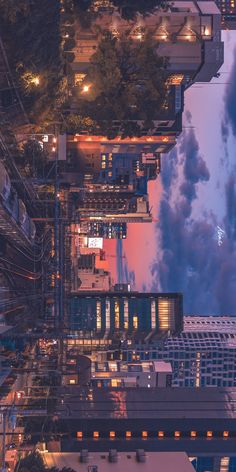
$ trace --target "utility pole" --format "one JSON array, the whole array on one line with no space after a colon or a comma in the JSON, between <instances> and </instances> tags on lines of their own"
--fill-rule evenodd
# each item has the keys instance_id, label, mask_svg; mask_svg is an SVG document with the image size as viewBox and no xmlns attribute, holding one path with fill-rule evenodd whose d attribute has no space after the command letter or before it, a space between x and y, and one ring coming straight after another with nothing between
<instances>
[{"instance_id":1,"label":"utility pole","mask_svg":"<svg viewBox=\"0 0 236 472\"><path fill-rule=\"evenodd\" d=\"M6 424L8 412L7 409L3 409L1 415L2 413L3 429L2 446L2 467L1 472L6 472L6 462L5 458L6 454Z\"/></svg>"}]
</instances>

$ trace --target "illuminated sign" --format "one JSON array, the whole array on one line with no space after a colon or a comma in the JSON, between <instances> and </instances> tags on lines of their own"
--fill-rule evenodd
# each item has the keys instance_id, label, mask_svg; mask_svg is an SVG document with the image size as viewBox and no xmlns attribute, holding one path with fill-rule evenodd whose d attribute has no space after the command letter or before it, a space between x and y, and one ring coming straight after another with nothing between
<instances>
[{"instance_id":1,"label":"illuminated sign","mask_svg":"<svg viewBox=\"0 0 236 472\"><path fill-rule=\"evenodd\" d=\"M98 248L102 249L103 247L103 238L88 238L88 247L91 248Z\"/></svg>"}]
</instances>

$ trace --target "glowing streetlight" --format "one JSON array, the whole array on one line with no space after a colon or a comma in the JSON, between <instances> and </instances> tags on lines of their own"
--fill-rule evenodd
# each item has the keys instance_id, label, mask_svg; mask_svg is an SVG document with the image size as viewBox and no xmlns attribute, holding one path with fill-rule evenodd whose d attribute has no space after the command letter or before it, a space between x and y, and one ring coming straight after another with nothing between
<instances>
[{"instance_id":1,"label":"glowing streetlight","mask_svg":"<svg viewBox=\"0 0 236 472\"><path fill-rule=\"evenodd\" d=\"M35 76L34 78L33 76L32 83L36 86L38 86L40 84L40 80L39 76Z\"/></svg>"},{"instance_id":2,"label":"glowing streetlight","mask_svg":"<svg viewBox=\"0 0 236 472\"><path fill-rule=\"evenodd\" d=\"M90 89L89 85L87 85L85 84L82 89L83 93L88 93L89 91L89 87Z\"/></svg>"}]
</instances>

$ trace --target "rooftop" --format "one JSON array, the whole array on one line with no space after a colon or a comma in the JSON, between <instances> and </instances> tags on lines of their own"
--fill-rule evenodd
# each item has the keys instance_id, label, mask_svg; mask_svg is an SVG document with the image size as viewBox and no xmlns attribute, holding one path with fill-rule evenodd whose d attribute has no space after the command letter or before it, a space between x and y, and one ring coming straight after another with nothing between
<instances>
[{"instance_id":1,"label":"rooftop","mask_svg":"<svg viewBox=\"0 0 236 472\"><path fill-rule=\"evenodd\" d=\"M64 467L69 467L82 472L87 472L91 466L98 466L93 472L106 472L110 471L119 472L136 472L139 470L146 472L194 472L194 469L187 456L184 452L149 452L145 454L145 462L138 462L136 456L136 452L132 452L120 453L117 454L117 462L110 462L108 458L108 452L93 452L88 455L88 462L84 463L80 462L80 455L77 453L44 453L43 456L47 467L56 467L60 469Z\"/></svg>"},{"instance_id":2,"label":"rooftop","mask_svg":"<svg viewBox=\"0 0 236 472\"><path fill-rule=\"evenodd\" d=\"M197 419L203 421L211 419L218 421L222 419L236 420L236 388L230 388L151 388L147 390L146 388L125 388L119 389L85 388L83 389L76 386L70 387L66 386L59 389L59 396L63 399L63 403L58 405L58 413L61 418L76 418L89 420L118 420L122 419L133 420L182 420L192 420Z\"/></svg>"}]
</instances>

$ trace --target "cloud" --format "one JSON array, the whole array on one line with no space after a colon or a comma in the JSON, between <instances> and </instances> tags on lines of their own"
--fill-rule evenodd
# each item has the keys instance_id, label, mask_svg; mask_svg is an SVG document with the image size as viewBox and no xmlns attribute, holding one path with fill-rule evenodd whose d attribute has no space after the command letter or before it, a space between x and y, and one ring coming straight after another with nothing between
<instances>
[{"instance_id":1,"label":"cloud","mask_svg":"<svg viewBox=\"0 0 236 472\"><path fill-rule=\"evenodd\" d=\"M171 291L181 291L184 295L184 305L185 313L194 314L236 314L236 209L236 180L232 173L228 180L225 189L226 216L221 229L221 241L217 235L217 221L215 216L203 214L198 220L194 220L192 213L193 202L197 197L203 183L209 180L210 175L205 162L199 151L199 146L193 129L183 134L180 143L177 147L178 156L175 160L176 164L168 167L170 172L168 186L164 185L164 191L160 206L159 222L157 226L157 254L151 269L153 280L152 290ZM168 165L168 155L162 166ZM178 165L182 161L182 172ZM177 169L177 164L179 177L176 181ZM175 191L175 198L173 199L173 187Z\"/></svg>"},{"instance_id":2,"label":"cloud","mask_svg":"<svg viewBox=\"0 0 236 472\"><path fill-rule=\"evenodd\" d=\"M226 208L226 214L224 220L225 229L227 234L228 239L236 242L236 176L235 178L236 171L229 176L225 186Z\"/></svg>"},{"instance_id":3,"label":"cloud","mask_svg":"<svg viewBox=\"0 0 236 472\"><path fill-rule=\"evenodd\" d=\"M203 158L199 153L199 146L193 129L190 129L188 133L185 133L185 139L182 139L182 143L180 147L180 152L186 155L186 158L184 162L184 175L187 182L195 184L201 181L208 181L210 177L209 171Z\"/></svg>"},{"instance_id":4,"label":"cloud","mask_svg":"<svg viewBox=\"0 0 236 472\"><path fill-rule=\"evenodd\" d=\"M162 162L165 161L164 166L162 166L161 176L162 178L162 185L167 192L170 188L171 183L174 178L177 178L178 172L177 168L178 169L177 165L178 161L178 156L177 149L176 147L167 155L169 156L163 155L162 158Z\"/></svg>"}]
</instances>

